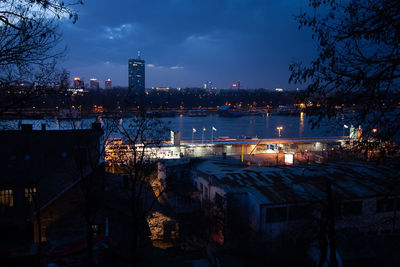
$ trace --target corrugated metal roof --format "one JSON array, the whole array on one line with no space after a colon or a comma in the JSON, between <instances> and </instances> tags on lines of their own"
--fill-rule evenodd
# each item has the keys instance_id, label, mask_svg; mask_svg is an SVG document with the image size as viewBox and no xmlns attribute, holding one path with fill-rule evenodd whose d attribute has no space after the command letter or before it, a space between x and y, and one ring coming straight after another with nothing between
<instances>
[{"instance_id":1,"label":"corrugated metal roof","mask_svg":"<svg viewBox=\"0 0 400 267\"><path fill-rule=\"evenodd\" d=\"M269 167L249 166L243 165L238 160L214 158L205 160L195 165L195 169L211 175L216 186L220 186L227 192L249 192L263 204L293 203L316 200L324 197L326 190L327 178L331 181L332 189L336 196L344 199L365 198L392 193L400 193L399 188L393 188L392 180L400 178L400 169L395 170L386 166L375 167L368 163L354 162L345 162L296 166Z\"/></svg>"}]
</instances>

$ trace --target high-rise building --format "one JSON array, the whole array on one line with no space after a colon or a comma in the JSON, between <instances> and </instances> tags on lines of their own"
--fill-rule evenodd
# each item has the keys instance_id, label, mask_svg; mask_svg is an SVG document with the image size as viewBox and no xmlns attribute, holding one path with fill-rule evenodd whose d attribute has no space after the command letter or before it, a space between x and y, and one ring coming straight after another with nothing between
<instances>
[{"instance_id":1,"label":"high-rise building","mask_svg":"<svg viewBox=\"0 0 400 267\"><path fill-rule=\"evenodd\" d=\"M112 83L110 78L109 78L105 80L105 89L112 89Z\"/></svg>"},{"instance_id":2,"label":"high-rise building","mask_svg":"<svg viewBox=\"0 0 400 267\"><path fill-rule=\"evenodd\" d=\"M93 89L99 89L99 81L97 79L93 78L91 79L90 80L90 88Z\"/></svg>"},{"instance_id":3,"label":"high-rise building","mask_svg":"<svg viewBox=\"0 0 400 267\"><path fill-rule=\"evenodd\" d=\"M138 58L136 59L129 59L128 62L128 75L129 89L134 91L140 93L145 91L145 61L141 59L140 54L140 50L138 53Z\"/></svg>"},{"instance_id":4,"label":"high-rise building","mask_svg":"<svg viewBox=\"0 0 400 267\"><path fill-rule=\"evenodd\" d=\"M212 88L212 82L211 81L207 81L203 83L203 89L207 90L211 90Z\"/></svg>"},{"instance_id":5,"label":"high-rise building","mask_svg":"<svg viewBox=\"0 0 400 267\"><path fill-rule=\"evenodd\" d=\"M79 77L75 77L74 80L74 84L73 82L74 89L84 89L84 83Z\"/></svg>"}]
</instances>

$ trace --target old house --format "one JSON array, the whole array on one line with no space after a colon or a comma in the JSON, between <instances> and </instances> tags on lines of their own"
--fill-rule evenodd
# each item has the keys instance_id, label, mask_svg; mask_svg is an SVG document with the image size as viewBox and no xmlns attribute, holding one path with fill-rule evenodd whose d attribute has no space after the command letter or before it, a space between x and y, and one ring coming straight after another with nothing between
<instances>
[{"instance_id":1,"label":"old house","mask_svg":"<svg viewBox=\"0 0 400 267\"><path fill-rule=\"evenodd\" d=\"M94 123L91 129L79 130L46 130L43 124L41 130L33 130L31 125L23 125L21 130L0 131L0 143L2 150L0 157L1 170L0 179L0 234L2 238L0 250L3 256L30 251L33 243L46 241L49 227L70 212L73 206L83 198L82 191L77 187L88 175L102 175L102 171L98 168L103 160L102 147L103 132L99 124Z\"/></svg>"},{"instance_id":2,"label":"old house","mask_svg":"<svg viewBox=\"0 0 400 267\"><path fill-rule=\"evenodd\" d=\"M381 232L393 231L400 228L396 213L400 210L400 194L398 180L400 176L399 170L383 166L377 167L367 163L347 162L320 164L301 166L269 167L247 166L235 159L209 158L194 164L191 168L191 180L200 193L202 202L211 202L224 208L228 214L227 225L234 223L243 225L267 238L275 237L282 233L303 229L307 223L322 216L327 196L327 188L328 180L331 187L335 209L336 229L366 232L372 231Z\"/></svg>"}]
</instances>

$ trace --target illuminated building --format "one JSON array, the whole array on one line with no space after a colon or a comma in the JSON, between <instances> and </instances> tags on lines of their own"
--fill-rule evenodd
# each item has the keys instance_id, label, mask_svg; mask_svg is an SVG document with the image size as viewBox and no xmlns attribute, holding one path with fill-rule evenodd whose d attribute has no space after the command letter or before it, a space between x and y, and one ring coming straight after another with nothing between
<instances>
[{"instance_id":1,"label":"illuminated building","mask_svg":"<svg viewBox=\"0 0 400 267\"><path fill-rule=\"evenodd\" d=\"M91 79L90 80L90 88L93 89L99 89L99 81L97 79L93 78Z\"/></svg>"},{"instance_id":2,"label":"illuminated building","mask_svg":"<svg viewBox=\"0 0 400 267\"><path fill-rule=\"evenodd\" d=\"M231 87L231 89L240 90L241 88L241 81L239 80L238 79L237 83L233 83Z\"/></svg>"},{"instance_id":3,"label":"illuminated building","mask_svg":"<svg viewBox=\"0 0 400 267\"><path fill-rule=\"evenodd\" d=\"M211 81L207 81L203 83L203 89L207 90L211 90L212 88L212 82Z\"/></svg>"},{"instance_id":4,"label":"illuminated building","mask_svg":"<svg viewBox=\"0 0 400 267\"><path fill-rule=\"evenodd\" d=\"M79 77L75 77L74 80L74 81L73 85L75 89L83 89L84 87L84 83Z\"/></svg>"},{"instance_id":5,"label":"illuminated building","mask_svg":"<svg viewBox=\"0 0 400 267\"><path fill-rule=\"evenodd\" d=\"M128 79L129 89L138 92L144 92L145 90L145 61L140 58L140 50L138 53L138 58L136 59L129 59L128 62Z\"/></svg>"},{"instance_id":6,"label":"illuminated building","mask_svg":"<svg viewBox=\"0 0 400 267\"><path fill-rule=\"evenodd\" d=\"M168 91L171 89L168 87L156 87L155 90L160 91Z\"/></svg>"},{"instance_id":7,"label":"illuminated building","mask_svg":"<svg viewBox=\"0 0 400 267\"><path fill-rule=\"evenodd\" d=\"M105 80L105 89L112 89L112 83L110 78L109 78Z\"/></svg>"}]
</instances>

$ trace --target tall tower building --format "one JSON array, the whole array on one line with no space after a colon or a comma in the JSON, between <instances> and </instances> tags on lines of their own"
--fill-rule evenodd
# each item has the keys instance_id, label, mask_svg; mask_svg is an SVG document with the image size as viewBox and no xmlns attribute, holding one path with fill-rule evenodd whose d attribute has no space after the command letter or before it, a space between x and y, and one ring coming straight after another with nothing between
<instances>
[{"instance_id":1,"label":"tall tower building","mask_svg":"<svg viewBox=\"0 0 400 267\"><path fill-rule=\"evenodd\" d=\"M139 93L141 93L145 91L145 61L141 59L140 51L138 51L138 58L136 59L129 59L128 62L128 75L129 89Z\"/></svg>"},{"instance_id":2,"label":"tall tower building","mask_svg":"<svg viewBox=\"0 0 400 267\"><path fill-rule=\"evenodd\" d=\"M109 78L105 80L105 89L112 89L112 83L110 78Z\"/></svg>"},{"instance_id":3,"label":"tall tower building","mask_svg":"<svg viewBox=\"0 0 400 267\"><path fill-rule=\"evenodd\" d=\"M75 77L74 80L74 84L73 82L74 89L84 89L84 83L79 77Z\"/></svg>"},{"instance_id":4,"label":"tall tower building","mask_svg":"<svg viewBox=\"0 0 400 267\"><path fill-rule=\"evenodd\" d=\"M99 81L97 79L93 78L91 78L90 81L90 88L93 89L99 89Z\"/></svg>"}]
</instances>

